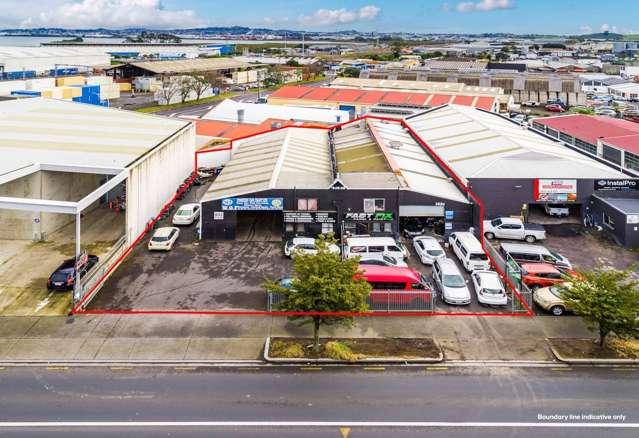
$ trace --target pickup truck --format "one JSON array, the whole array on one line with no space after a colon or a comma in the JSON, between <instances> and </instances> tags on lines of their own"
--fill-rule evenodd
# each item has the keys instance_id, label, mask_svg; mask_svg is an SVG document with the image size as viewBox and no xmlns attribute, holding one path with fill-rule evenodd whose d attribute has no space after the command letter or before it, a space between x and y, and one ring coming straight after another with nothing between
<instances>
[{"instance_id":1,"label":"pickup truck","mask_svg":"<svg viewBox=\"0 0 639 438\"><path fill-rule=\"evenodd\" d=\"M523 240L529 243L533 243L538 240L542 240L546 238L546 233L543 225L533 224L524 224L521 220L517 218L502 217L491 220L487 220L483 222L483 228L484 236L490 240L496 238Z\"/></svg>"}]
</instances>

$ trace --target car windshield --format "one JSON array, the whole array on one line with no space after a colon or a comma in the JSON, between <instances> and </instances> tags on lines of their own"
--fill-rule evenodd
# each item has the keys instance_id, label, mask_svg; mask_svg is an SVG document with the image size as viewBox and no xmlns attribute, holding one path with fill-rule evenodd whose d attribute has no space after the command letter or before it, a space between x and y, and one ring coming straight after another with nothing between
<instances>
[{"instance_id":1,"label":"car windshield","mask_svg":"<svg viewBox=\"0 0 639 438\"><path fill-rule=\"evenodd\" d=\"M443 275L443 282L444 286L449 287L456 288L465 287L466 285L464 280L462 276L457 274L453 275Z\"/></svg>"},{"instance_id":2,"label":"car windshield","mask_svg":"<svg viewBox=\"0 0 639 438\"><path fill-rule=\"evenodd\" d=\"M491 221L491 225L495 227L500 226L502 222L501 219L495 219Z\"/></svg>"},{"instance_id":3,"label":"car windshield","mask_svg":"<svg viewBox=\"0 0 639 438\"><path fill-rule=\"evenodd\" d=\"M550 287L549 290L555 297L560 298L561 298L561 291L559 288L555 287Z\"/></svg>"},{"instance_id":4,"label":"car windshield","mask_svg":"<svg viewBox=\"0 0 639 438\"><path fill-rule=\"evenodd\" d=\"M383 260L389 263L389 264L396 265L397 263L396 259L390 256L386 255L384 255L383 258Z\"/></svg>"},{"instance_id":5,"label":"car windshield","mask_svg":"<svg viewBox=\"0 0 639 438\"><path fill-rule=\"evenodd\" d=\"M192 210L188 209L181 209L175 214L178 216L188 216L192 214Z\"/></svg>"},{"instance_id":6,"label":"car windshield","mask_svg":"<svg viewBox=\"0 0 639 438\"><path fill-rule=\"evenodd\" d=\"M482 291L486 294L497 295L503 294L503 292L501 289L497 289L487 288Z\"/></svg>"},{"instance_id":7,"label":"car windshield","mask_svg":"<svg viewBox=\"0 0 639 438\"><path fill-rule=\"evenodd\" d=\"M428 250L426 251L428 255L436 257L440 256L444 254L444 251L442 250Z\"/></svg>"},{"instance_id":8,"label":"car windshield","mask_svg":"<svg viewBox=\"0 0 639 438\"><path fill-rule=\"evenodd\" d=\"M71 272L57 272L52 275L51 280L54 282L61 282L66 281L67 278L70 273Z\"/></svg>"},{"instance_id":9,"label":"car windshield","mask_svg":"<svg viewBox=\"0 0 639 438\"><path fill-rule=\"evenodd\" d=\"M471 253L470 256L470 260L479 260L483 261L488 260L487 255L483 253Z\"/></svg>"},{"instance_id":10,"label":"car windshield","mask_svg":"<svg viewBox=\"0 0 639 438\"><path fill-rule=\"evenodd\" d=\"M549 250L550 254L554 256L556 259L561 260L564 258L558 253L554 251Z\"/></svg>"},{"instance_id":11,"label":"car windshield","mask_svg":"<svg viewBox=\"0 0 639 438\"><path fill-rule=\"evenodd\" d=\"M165 242L169 240L168 236L154 236L152 239L153 242Z\"/></svg>"}]
</instances>

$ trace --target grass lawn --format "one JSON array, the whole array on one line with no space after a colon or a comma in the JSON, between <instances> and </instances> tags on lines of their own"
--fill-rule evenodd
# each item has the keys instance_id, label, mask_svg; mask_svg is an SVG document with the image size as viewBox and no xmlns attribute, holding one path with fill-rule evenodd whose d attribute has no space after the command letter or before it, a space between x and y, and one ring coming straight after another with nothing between
<instances>
[{"instance_id":1,"label":"grass lawn","mask_svg":"<svg viewBox=\"0 0 639 438\"><path fill-rule=\"evenodd\" d=\"M558 338L549 340L551 344L560 355L566 359L639 359L639 340L622 340L614 339L608 342L607 346L601 347L595 340L585 339L570 339Z\"/></svg>"},{"instance_id":2,"label":"grass lawn","mask_svg":"<svg viewBox=\"0 0 639 438\"><path fill-rule=\"evenodd\" d=\"M328 338L322 338L320 351L318 355L308 346L312 346L313 340L309 338L271 338L269 356L273 358L330 359L352 361L363 359L396 358L407 359L436 358L440 357L440 349L432 338L350 338L346 339Z\"/></svg>"},{"instance_id":3,"label":"grass lawn","mask_svg":"<svg viewBox=\"0 0 639 438\"><path fill-rule=\"evenodd\" d=\"M159 105L151 106L140 108L134 111L146 113L153 113L155 112L169 110L182 108L199 105L207 103L234 97L239 93L229 92L227 93L223 93L217 96L206 97L199 100L195 100L183 103L179 103L168 105Z\"/></svg>"}]
</instances>

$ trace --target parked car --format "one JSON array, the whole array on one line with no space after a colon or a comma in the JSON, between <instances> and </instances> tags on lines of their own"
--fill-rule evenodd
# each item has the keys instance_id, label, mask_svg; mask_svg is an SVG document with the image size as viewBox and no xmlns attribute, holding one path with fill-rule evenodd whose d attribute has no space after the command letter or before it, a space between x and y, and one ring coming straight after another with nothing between
<instances>
[{"instance_id":1,"label":"parked car","mask_svg":"<svg viewBox=\"0 0 639 438\"><path fill-rule=\"evenodd\" d=\"M481 244L473 234L469 232L454 232L449 237L449 243L463 267L469 272L477 269L484 270L490 270L490 262L486 254L483 249Z\"/></svg>"},{"instance_id":2,"label":"parked car","mask_svg":"<svg viewBox=\"0 0 639 438\"><path fill-rule=\"evenodd\" d=\"M548 263L560 269L572 269L572 264L568 259L559 253L548 249L541 245L506 243L502 243L500 246L500 251L505 258L509 257L519 263Z\"/></svg>"},{"instance_id":3,"label":"parked car","mask_svg":"<svg viewBox=\"0 0 639 438\"><path fill-rule=\"evenodd\" d=\"M533 296L534 302L540 307L556 316L562 316L565 312L570 310L567 304L562 298L560 289L556 286L550 286L548 287L540 288L534 291Z\"/></svg>"},{"instance_id":4,"label":"parked car","mask_svg":"<svg viewBox=\"0 0 639 438\"><path fill-rule=\"evenodd\" d=\"M599 116L613 117L613 118L617 117L617 111L613 109L604 108L600 108L596 110L595 109L595 114Z\"/></svg>"},{"instance_id":5,"label":"parked car","mask_svg":"<svg viewBox=\"0 0 639 438\"><path fill-rule=\"evenodd\" d=\"M531 100L523 102L522 103L523 106L533 107L537 107L539 106L539 102Z\"/></svg>"},{"instance_id":6,"label":"parked car","mask_svg":"<svg viewBox=\"0 0 639 438\"><path fill-rule=\"evenodd\" d=\"M71 290L74 288L76 273L76 258L65 260L50 276L47 281L47 290ZM78 271L81 279L98 263L99 259L96 255L86 255L80 257L78 265Z\"/></svg>"},{"instance_id":7,"label":"parked car","mask_svg":"<svg viewBox=\"0 0 639 438\"><path fill-rule=\"evenodd\" d=\"M565 270L561 271L551 264L543 263L526 263L521 265L521 272L522 280L528 287L534 291L543 287L549 287L566 281L564 276L577 276L574 271Z\"/></svg>"},{"instance_id":8,"label":"parked car","mask_svg":"<svg viewBox=\"0 0 639 438\"><path fill-rule=\"evenodd\" d=\"M455 305L468 305L471 301L471 296L466 281L455 263L452 259L446 258L444 259L438 259L434 261L432 275L435 283L440 292L440 296L443 302Z\"/></svg>"},{"instance_id":9,"label":"parked car","mask_svg":"<svg viewBox=\"0 0 639 438\"><path fill-rule=\"evenodd\" d=\"M173 225L191 225L199 218L200 214L200 205L195 203L188 203L190 204L185 204L179 207L173 217L172 222Z\"/></svg>"},{"instance_id":10,"label":"parked car","mask_svg":"<svg viewBox=\"0 0 639 438\"><path fill-rule=\"evenodd\" d=\"M546 111L561 113L566 111L565 108L560 105L556 104L549 104L545 106Z\"/></svg>"},{"instance_id":11,"label":"parked car","mask_svg":"<svg viewBox=\"0 0 639 438\"><path fill-rule=\"evenodd\" d=\"M149 240L148 247L149 250L157 250L170 251L173 247L179 236L180 230L176 227L163 227L156 229L151 239Z\"/></svg>"},{"instance_id":12,"label":"parked car","mask_svg":"<svg viewBox=\"0 0 639 438\"><path fill-rule=\"evenodd\" d=\"M391 266L406 267L407 265L403 260L399 260L389 255L382 254L381 257L371 257L370 255L362 257L359 262L360 265L368 265L387 266Z\"/></svg>"},{"instance_id":13,"label":"parked car","mask_svg":"<svg viewBox=\"0 0 639 438\"><path fill-rule=\"evenodd\" d=\"M547 104L552 104L561 106L565 111L567 109L567 105L560 99L552 99L547 101Z\"/></svg>"},{"instance_id":14,"label":"parked car","mask_svg":"<svg viewBox=\"0 0 639 438\"><path fill-rule=\"evenodd\" d=\"M562 204L544 204L544 212L550 216L561 217L568 217L570 213L569 206Z\"/></svg>"},{"instance_id":15,"label":"parked car","mask_svg":"<svg viewBox=\"0 0 639 438\"><path fill-rule=\"evenodd\" d=\"M424 234L425 230L425 226L419 219L415 218L410 218L402 223L402 231L403 235L407 238L412 238L412 237Z\"/></svg>"},{"instance_id":16,"label":"parked car","mask_svg":"<svg viewBox=\"0 0 639 438\"><path fill-rule=\"evenodd\" d=\"M521 114L519 114L512 117L511 116L511 120L516 122L520 124L523 124L526 120L527 119L525 115Z\"/></svg>"},{"instance_id":17,"label":"parked car","mask_svg":"<svg viewBox=\"0 0 639 438\"><path fill-rule=\"evenodd\" d=\"M471 275L472 282L477 296L478 302L485 305L507 305L508 301L505 289L498 273L494 271L486 270L475 270Z\"/></svg>"},{"instance_id":18,"label":"parked car","mask_svg":"<svg viewBox=\"0 0 639 438\"><path fill-rule=\"evenodd\" d=\"M483 228L484 236L490 240L496 238L512 239L517 240L525 240L526 242L533 243L538 240L542 240L546 238L545 228L541 225L528 223L524 224L519 218L500 217L489 221L487 220L483 222Z\"/></svg>"},{"instance_id":19,"label":"parked car","mask_svg":"<svg viewBox=\"0 0 639 438\"><path fill-rule=\"evenodd\" d=\"M359 256L364 257L372 256L373 257L379 257L383 254L389 255L399 260L406 258L407 249L390 237L350 237L346 239L346 245L344 249L344 256L347 258L351 258Z\"/></svg>"},{"instance_id":20,"label":"parked car","mask_svg":"<svg viewBox=\"0 0 639 438\"><path fill-rule=\"evenodd\" d=\"M313 255L318 253L316 242L314 238L301 237L298 237L288 240L284 246L284 255L288 257L293 258L298 251L304 254L309 254ZM338 246L334 244L330 244L328 248L330 252L338 254L341 252Z\"/></svg>"},{"instance_id":21,"label":"parked car","mask_svg":"<svg viewBox=\"0 0 639 438\"><path fill-rule=\"evenodd\" d=\"M265 97L261 97L257 99L256 99L255 103L258 104L267 104L268 102L267 98Z\"/></svg>"},{"instance_id":22,"label":"parked car","mask_svg":"<svg viewBox=\"0 0 639 438\"><path fill-rule=\"evenodd\" d=\"M431 266L436 259L445 258L446 255L442 247L435 237L429 236L418 236L413 238L413 246L422 263Z\"/></svg>"}]
</instances>

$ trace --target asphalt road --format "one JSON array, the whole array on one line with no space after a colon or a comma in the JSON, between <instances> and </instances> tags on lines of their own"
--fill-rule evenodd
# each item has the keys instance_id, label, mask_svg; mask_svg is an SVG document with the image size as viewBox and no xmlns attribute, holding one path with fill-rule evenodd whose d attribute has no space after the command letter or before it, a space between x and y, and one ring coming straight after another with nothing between
<instances>
[{"instance_id":1,"label":"asphalt road","mask_svg":"<svg viewBox=\"0 0 639 438\"><path fill-rule=\"evenodd\" d=\"M341 437L340 425L352 427L348 437L573 437L636 437L639 407L637 370L626 372L589 368L559 371L548 368L454 368L440 370L423 367L382 371L368 371L346 367L328 370L304 370L297 368L274 367L255 370L204 369L179 371L172 368L141 368L114 370L106 368L72 368L65 370L38 368L11 368L0 371L0 436L116 436L281 437ZM587 419L571 420L539 420L539 415L624 415L624 420ZM30 422L58 422L106 422L98 426L55 425L36 429ZM25 427L8 428L6 422L26 422ZM330 422L322 424L288 424L292 422ZM230 422L222 424L188 424L215 421ZM252 425L236 424L245 421L266 422ZM384 427L369 422L393 422ZM480 422L471 427L464 422ZM561 427L547 427L550 422ZM153 425L145 422L167 422Z\"/></svg>"}]
</instances>

